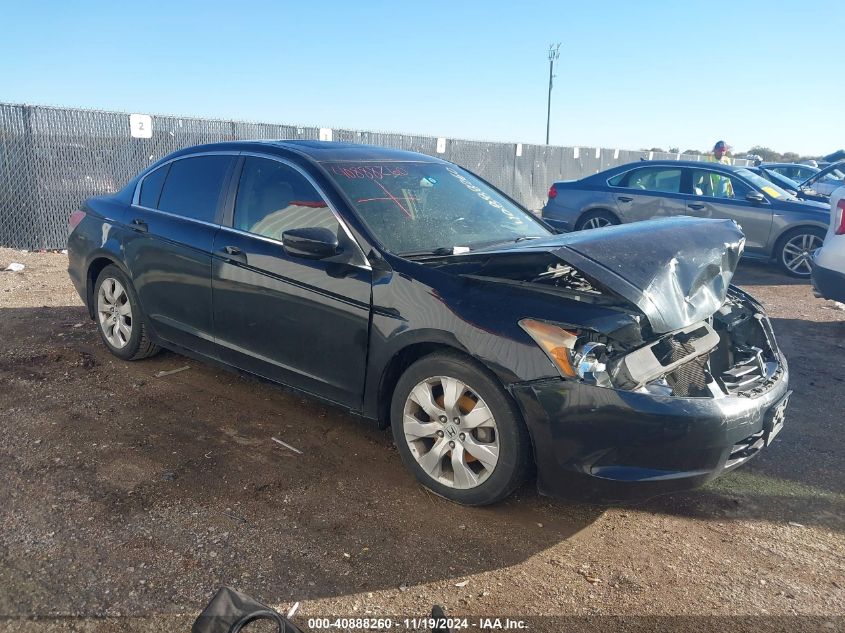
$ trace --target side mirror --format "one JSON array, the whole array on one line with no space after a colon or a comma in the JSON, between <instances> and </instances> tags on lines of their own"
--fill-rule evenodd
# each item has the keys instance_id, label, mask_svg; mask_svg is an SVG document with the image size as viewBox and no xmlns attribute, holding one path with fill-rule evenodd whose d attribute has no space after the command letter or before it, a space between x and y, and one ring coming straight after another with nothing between
<instances>
[{"instance_id":1,"label":"side mirror","mask_svg":"<svg viewBox=\"0 0 845 633\"><path fill-rule=\"evenodd\" d=\"M319 227L291 229L283 232L282 241L285 252L292 256L313 259L322 259L338 254L339 244L336 234L327 228Z\"/></svg>"},{"instance_id":2,"label":"side mirror","mask_svg":"<svg viewBox=\"0 0 845 633\"><path fill-rule=\"evenodd\" d=\"M766 200L762 193L755 191L750 191L746 196L746 200L755 203L762 203Z\"/></svg>"}]
</instances>

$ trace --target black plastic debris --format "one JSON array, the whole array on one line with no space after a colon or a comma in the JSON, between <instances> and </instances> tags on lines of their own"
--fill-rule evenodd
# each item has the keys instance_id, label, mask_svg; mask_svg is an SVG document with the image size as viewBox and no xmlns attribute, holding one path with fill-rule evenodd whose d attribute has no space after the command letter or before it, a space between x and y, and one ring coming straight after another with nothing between
<instances>
[{"instance_id":1,"label":"black plastic debris","mask_svg":"<svg viewBox=\"0 0 845 633\"><path fill-rule=\"evenodd\" d=\"M237 633L247 625L258 620L268 620L276 623L278 633L304 633L298 627L274 610L246 595L228 587L222 587L215 595L193 624L191 633Z\"/></svg>"}]
</instances>

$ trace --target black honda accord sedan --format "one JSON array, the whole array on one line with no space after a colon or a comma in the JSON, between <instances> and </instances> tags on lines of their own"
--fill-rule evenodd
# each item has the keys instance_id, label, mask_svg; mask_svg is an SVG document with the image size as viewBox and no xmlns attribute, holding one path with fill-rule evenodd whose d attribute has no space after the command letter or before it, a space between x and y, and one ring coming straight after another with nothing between
<instances>
[{"instance_id":1,"label":"black honda accord sedan","mask_svg":"<svg viewBox=\"0 0 845 633\"><path fill-rule=\"evenodd\" d=\"M352 144L289 141L218 143L181 150L152 165L116 194L89 199L70 219L69 274L110 352L127 361L149 357L162 347L279 382L391 427L402 459L420 482L442 496L467 505L489 504L509 495L535 468L541 493L609 500L645 496L697 486L753 457L781 430L788 397L788 369L761 305L729 283L744 246L744 236L733 221L673 218L560 235L497 189L455 164L416 153Z\"/></svg>"}]
</instances>

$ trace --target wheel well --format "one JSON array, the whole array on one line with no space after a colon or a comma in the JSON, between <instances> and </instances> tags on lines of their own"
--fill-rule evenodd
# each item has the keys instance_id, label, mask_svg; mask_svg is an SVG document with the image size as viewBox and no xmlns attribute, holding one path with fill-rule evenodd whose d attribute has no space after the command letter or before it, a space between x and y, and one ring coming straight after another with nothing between
<instances>
[{"instance_id":1,"label":"wheel well","mask_svg":"<svg viewBox=\"0 0 845 633\"><path fill-rule=\"evenodd\" d=\"M771 256L777 259L779 256L779 251L783 244L784 239L788 237L791 234L807 229L813 229L825 234L827 229L811 224L803 225L791 226L780 233L774 241L774 245L772 251Z\"/></svg>"},{"instance_id":2,"label":"wheel well","mask_svg":"<svg viewBox=\"0 0 845 633\"><path fill-rule=\"evenodd\" d=\"M390 424L390 409L393 391L399 379L406 369L419 359L436 351L443 350L449 350L460 351L455 348L442 344L425 342L409 345L395 354L383 371L378 391L377 410L377 420L380 428L387 428Z\"/></svg>"},{"instance_id":3,"label":"wheel well","mask_svg":"<svg viewBox=\"0 0 845 633\"><path fill-rule=\"evenodd\" d=\"M576 220L575 225L577 225L581 222L584 217L592 213L602 213L607 214L614 217L617 221L621 221L617 213L609 209L600 207L591 208L582 212Z\"/></svg>"},{"instance_id":4,"label":"wheel well","mask_svg":"<svg viewBox=\"0 0 845 633\"><path fill-rule=\"evenodd\" d=\"M94 316L94 304L93 300L94 290L94 285L99 275L104 268L111 264L115 264L114 260L104 257L98 257L89 264L86 277L86 305L88 309L89 315L93 320Z\"/></svg>"},{"instance_id":5,"label":"wheel well","mask_svg":"<svg viewBox=\"0 0 845 633\"><path fill-rule=\"evenodd\" d=\"M532 466L536 457L536 452L533 435L530 428L524 421L521 409L513 396L495 373L461 349L443 343L416 343L402 349L392 358L383 372L378 392L377 409L377 420L379 428L384 429L390 427L390 412L393 391L404 371L415 362L423 357L438 351L450 351L465 357L469 362L476 365L483 371L487 372L504 390L506 398L512 401L516 412L526 427L531 446Z\"/></svg>"},{"instance_id":6,"label":"wheel well","mask_svg":"<svg viewBox=\"0 0 845 633\"><path fill-rule=\"evenodd\" d=\"M479 369L489 374L504 390L508 398L512 397L507 387L496 373L466 352L456 347L442 343L423 342L409 345L396 353L383 371L378 391L377 408L377 419L379 428L386 428L390 426L390 410L393 391L400 378L407 368L420 359L435 352L452 352L465 358L468 363L476 365Z\"/></svg>"}]
</instances>

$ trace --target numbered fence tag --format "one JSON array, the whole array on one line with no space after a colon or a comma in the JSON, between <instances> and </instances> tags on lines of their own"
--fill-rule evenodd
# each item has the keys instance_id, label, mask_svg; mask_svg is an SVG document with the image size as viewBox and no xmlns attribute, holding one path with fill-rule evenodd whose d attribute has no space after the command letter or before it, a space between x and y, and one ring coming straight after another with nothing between
<instances>
[{"instance_id":1,"label":"numbered fence tag","mask_svg":"<svg viewBox=\"0 0 845 633\"><path fill-rule=\"evenodd\" d=\"M151 138L152 134L152 120L150 115L138 114L130 114L130 131L131 137L138 138Z\"/></svg>"}]
</instances>

